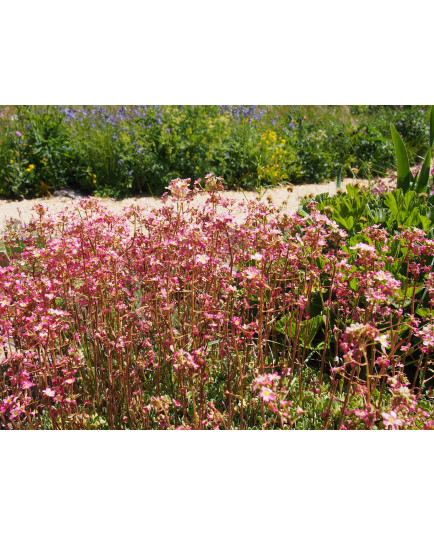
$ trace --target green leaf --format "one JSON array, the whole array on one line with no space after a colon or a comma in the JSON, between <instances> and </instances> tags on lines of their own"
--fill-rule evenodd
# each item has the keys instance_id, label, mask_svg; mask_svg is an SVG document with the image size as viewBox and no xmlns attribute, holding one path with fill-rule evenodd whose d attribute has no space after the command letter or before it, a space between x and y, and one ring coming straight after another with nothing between
<instances>
[{"instance_id":1,"label":"green leaf","mask_svg":"<svg viewBox=\"0 0 434 536\"><path fill-rule=\"evenodd\" d=\"M319 315L310 318L310 319L300 322L299 337L298 343L303 347L310 348L314 338L324 321L324 315ZM296 332L296 324L293 320L293 323L288 316L283 318L277 323L276 328L279 332L285 333L286 322L287 324L287 335L294 339Z\"/></svg>"},{"instance_id":2,"label":"green leaf","mask_svg":"<svg viewBox=\"0 0 434 536\"><path fill-rule=\"evenodd\" d=\"M405 218L407 214L409 214L413 205L416 194L413 190L406 193L403 198L402 203L401 209L403 213L403 219Z\"/></svg>"},{"instance_id":3,"label":"green leaf","mask_svg":"<svg viewBox=\"0 0 434 536\"><path fill-rule=\"evenodd\" d=\"M384 195L384 204L389 208L393 215L396 220L398 220L400 213L400 208L402 201L401 202L402 195L402 191L403 190L399 189L392 192L389 192ZM399 203L398 201L399 198Z\"/></svg>"},{"instance_id":4,"label":"green leaf","mask_svg":"<svg viewBox=\"0 0 434 536\"><path fill-rule=\"evenodd\" d=\"M423 317L430 315L431 311L430 309L426 308L419 308L416 310L416 314Z\"/></svg>"},{"instance_id":5,"label":"green leaf","mask_svg":"<svg viewBox=\"0 0 434 536\"><path fill-rule=\"evenodd\" d=\"M391 132L396 154L397 158L398 168L398 173L397 188L401 188L405 191L408 191L410 187L410 182L412 179L412 174L410 169L408 156L403 140L392 123L391 125Z\"/></svg>"},{"instance_id":6,"label":"green leaf","mask_svg":"<svg viewBox=\"0 0 434 536\"><path fill-rule=\"evenodd\" d=\"M417 207L414 207L410 214L406 217L408 218L403 219L403 224L407 227L414 227L418 226L421 221L420 218L419 211Z\"/></svg>"},{"instance_id":7,"label":"green leaf","mask_svg":"<svg viewBox=\"0 0 434 536\"><path fill-rule=\"evenodd\" d=\"M434 106L431 106L430 121L430 149L433 145L434 141Z\"/></svg>"},{"instance_id":8,"label":"green leaf","mask_svg":"<svg viewBox=\"0 0 434 536\"><path fill-rule=\"evenodd\" d=\"M431 227L433 223L431 219L423 215L419 214L420 223L421 223L423 229L427 232L428 232Z\"/></svg>"},{"instance_id":9,"label":"green leaf","mask_svg":"<svg viewBox=\"0 0 434 536\"><path fill-rule=\"evenodd\" d=\"M427 152L426 158L425 159L416 184L416 191L419 193L425 192L427 188L428 183L430 174L431 160L431 145Z\"/></svg>"}]
</instances>

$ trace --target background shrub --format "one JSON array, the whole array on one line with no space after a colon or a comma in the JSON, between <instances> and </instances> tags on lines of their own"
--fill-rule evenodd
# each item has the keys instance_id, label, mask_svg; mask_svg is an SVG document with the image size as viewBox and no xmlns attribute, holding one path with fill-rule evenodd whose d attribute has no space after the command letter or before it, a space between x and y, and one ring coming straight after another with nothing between
<instances>
[{"instance_id":1,"label":"background shrub","mask_svg":"<svg viewBox=\"0 0 434 536\"><path fill-rule=\"evenodd\" d=\"M92 195L121 197L144 194L160 195L174 178L185 177L196 179L212 172L225 178L228 187L251 189L261 186L275 186L289 180L295 183L318 183L351 174L351 167L358 167L360 177L372 174L383 175L395 164L389 126L392 121L406 142L412 164L419 161L427 131L427 106L413 106L107 106L20 106L0 108L0 195L7 197L32 197L46 195L55 190L67 186Z\"/></svg>"}]
</instances>

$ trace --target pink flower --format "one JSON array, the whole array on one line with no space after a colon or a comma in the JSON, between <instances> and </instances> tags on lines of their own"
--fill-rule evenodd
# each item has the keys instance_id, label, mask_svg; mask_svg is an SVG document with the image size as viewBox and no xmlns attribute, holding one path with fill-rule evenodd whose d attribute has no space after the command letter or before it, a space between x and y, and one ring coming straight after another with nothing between
<instances>
[{"instance_id":1,"label":"pink flower","mask_svg":"<svg viewBox=\"0 0 434 536\"><path fill-rule=\"evenodd\" d=\"M240 327L242 323L242 319L243 318L239 317L234 316L232 320L233 323L236 327Z\"/></svg>"},{"instance_id":2,"label":"pink flower","mask_svg":"<svg viewBox=\"0 0 434 536\"><path fill-rule=\"evenodd\" d=\"M381 367L387 367L390 365L390 361L387 357L386 355L381 355L381 356L377 358L375 362Z\"/></svg>"},{"instance_id":3,"label":"pink flower","mask_svg":"<svg viewBox=\"0 0 434 536\"><path fill-rule=\"evenodd\" d=\"M43 389L43 393L47 396L50 397L54 397L56 393L52 389L48 388L44 390Z\"/></svg>"},{"instance_id":4,"label":"pink flower","mask_svg":"<svg viewBox=\"0 0 434 536\"><path fill-rule=\"evenodd\" d=\"M355 250L370 252L375 252L375 248L374 246L363 243L358 243L353 247L351 247L348 249Z\"/></svg>"},{"instance_id":5,"label":"pink flower","mask_svg":"<svg viewBox=\"0 0 434 536\"><path fill-rule=\"evenodd\" d=\"M274 393L269 389L265 387L263 387L259 394L259 398L260 396L264 401L265 402L269 402L276 399L276 397Z\"/></svg>"},{"instance_id":6,"label":"pink flower","mask_svg":"<svg viewBox=\"0 0 434 536\"><path fill-rule=\"evenodd\" d=\"M24 389L29 389L33 386L35 385L35 384L28 380L24 380L21 384L21 388Z\"/></svg>"},{"instance_id":7,"label":"pink flower","mask_svg":"<svg viewBox=\"0 0 434 536\"><path fill-rule=\"evenodd\" d=\"M258 253L256 253L250 257L252 258L250 259L257 261L263 260L261 259L263 258L262 254Z\"/></svg>"},{"instance_id":8,"label":"pink flower","mask_svg":"<svg viewBox=\"0 0 434 536\"><path fill-rule=\"evenodd\" d=\"M202 265L207 264L210 258L206 255L202 254L204 255L197 255L195 260L197 264L201 264Z\"/></svg>"},{"instance_id":9,"label":"pink flower","mask_svg":"<svg viewBox=\"0 0 434 536\"><path fill-rule=\"evenodd\" d=\"M245 275L247 279L252 279L256 278L259 274L259 270L253 267L248 267L245 272Z\"/></svg>"},{"instance_id":10,"label":"pink flower","mask_svg":"<svg viewBox=\"0 0 434 536\"><path fill-rule=\"evenodd\" d=\"M20 416L23 412L22 408L18 405L17 405L11 409L10 412L10 418L11 420L15 418Z\"/></svg>"},{"instance_id":11,"label":"pink flower","mask_svg":"<svg viewBox=\"0 0 434 536\"><path fill-rule=\"evenodd\" d=\"M389 427L393 430L398 429L398 427L403 425L404 424L402 420L398 418L396 412L394 411L389 412L391 413L382 413L383 420L383 424L387 427Z\"/></svg>"},{"instance_id":12,"label":"pink flower","mask_svg":"<svg viewBox=\"0 0 434 536\"><path fill-rule=\"evenodd\" d=\"M69 378L65 380L64 383L67 384L73 384L75 382L75 378Z\"/></svg>"},{"instance_id":13,"label":"pink flower","mask_svg":"<svg viewBox=\"0 0 434 536\"><path fill-rule=\"evenodd\" d=\"M21 137L22 136L21 132L17 131L15 133L17 137Z\"/></svg>"}]
</instances>

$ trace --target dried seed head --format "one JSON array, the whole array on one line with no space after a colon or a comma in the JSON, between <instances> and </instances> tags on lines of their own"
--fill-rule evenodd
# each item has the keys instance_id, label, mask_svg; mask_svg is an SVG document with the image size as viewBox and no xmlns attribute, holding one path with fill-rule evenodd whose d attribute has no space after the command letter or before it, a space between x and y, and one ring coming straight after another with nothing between
<instances>
[{"instance_id":1,"label":"dried seed head","mask_svg":"<svg viewBox=\"0 0 434 536\"><path fill-rule=\"evenodd\" d=\"M342 195L344 194L344 190L340 188L337 189L337 193L338 195Z\"/></svg>"},{"instance_id":2,"label":"dried seed head","mask_svg":"<svg viewBox=\"0 0 434 536\"><path fill-rule=\"evenodd\" d=\"M330 215L332 214L334 210L332 206L325 206L324 209L324 213Z\"/></svg>"},{"instance_id":3,"label":"dried seed head","mask_svg":"<svg viewBox=\"0 0 434 536\"><path fill-rule=\"evenodd\" d=\"M360 220L361 223L366 223L367 221L368 220L364 217L361 217Z\"/></svg>"},{"instance_id":4,"label":"dried seed head","mask_svg":"<svg viewBox=\"0 0 434 536\"><path fill-rule=\"evenodd\" d=\"M423 192L419 194L419 198L423 199L427 199L429 197L427 193Z\"/></svg>"}]
</instances>

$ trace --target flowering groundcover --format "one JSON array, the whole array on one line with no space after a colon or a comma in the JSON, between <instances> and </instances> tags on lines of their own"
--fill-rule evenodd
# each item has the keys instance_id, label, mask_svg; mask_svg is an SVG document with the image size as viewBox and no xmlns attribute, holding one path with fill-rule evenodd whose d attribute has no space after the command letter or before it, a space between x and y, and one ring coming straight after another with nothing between
<instances>
[{"instance_id":1,"label":"flowering groundcover","mask_svg":"<svg viewBox=\"0 0 434 536\"><path fill-rule=\"evenodd\" d=\"M431 403L434 283L432 268L434 245L423 230L407 228L391 235L377 224L364 227L356 243L349 242L347 232L311 203L307 216L290 215L263 200L239 203L221 198L222 179L211 174L190 187L190 180L173 180L163 207L146 212L132 205L120 217L109 212L94 198L83 199L55 217L39 204L34 220L25 226L12 221L2 239L9 260L0 269L0 428L10 429L433 429L434 409ZM395 272L392 249L403 252L405 278ZM205 189L208 199L200 206L193 206L190 199ZM234 216L240 210L245 218L241 224Z\"/></svg>"}]
</instances>

